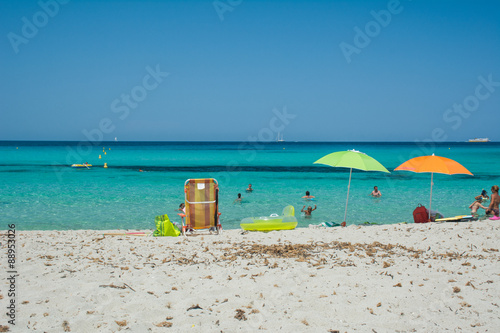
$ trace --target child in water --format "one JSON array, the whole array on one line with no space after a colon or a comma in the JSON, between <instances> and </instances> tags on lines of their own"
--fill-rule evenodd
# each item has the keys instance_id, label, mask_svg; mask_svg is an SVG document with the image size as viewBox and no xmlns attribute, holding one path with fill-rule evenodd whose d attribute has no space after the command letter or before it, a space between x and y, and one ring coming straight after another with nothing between
<instances>
[{"instance_id":1,"label":"child in water","mask_svg":"<svg viewBox=\"0 0 500 333\"><path fill-rule=\"evenodd\" d=\"M481 204L483 199L483 197L481 196L479 196L475 198L476 200L468 207L471 209L471 213L472 215L476 215L479 208L482 208L486 210L489 209Z\"/></svg>"},{"instance_id":2,"label":"child in water","mask_svg":"<svg viewBox=\"0 0 500 333\"><path fill-rule=\"evenodd\" d=\"M237 197L234 201L233 204L238 202L238 203L242 204L241 203L243 199L243 196L242 198L241 193L238 193Z\"/></svg>"},{"instance_id":3,"label":"child in water","mask_svg":"<svg viewBox=\"0 0 500 333\"><path fill-rule=\"evenodd\" d=\"M303 209L307 206L304 205L301 211L305 213L305 217L311 217L311 215L312 211L313 211L317 209L317 206L315 205L314 209L310 206L309 205L307 209Z\"/></svg>"}]
</instances>

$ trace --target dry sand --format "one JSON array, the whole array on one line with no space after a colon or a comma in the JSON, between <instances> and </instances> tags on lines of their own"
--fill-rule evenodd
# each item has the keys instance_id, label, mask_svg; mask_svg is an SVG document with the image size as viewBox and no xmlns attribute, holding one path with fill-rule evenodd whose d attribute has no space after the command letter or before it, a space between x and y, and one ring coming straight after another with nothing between
<instances>
[{"instance_id":1,"label":"dry sand","mask_svg":"<svg viewBox=\"0 0 500 333\"><path fill-rule=\"evenodd\" d=\"M166 237L103 236L101 231L26 231L17 233L16 326L8 325L11 332L120 332L252 332L261 330L271 332L439 332L448 331L481 332L498 332L500 327L500 294L499 237L500 223L494 220L469 223L437 223L313 229L241 234L241 230L229 230L218 236L208 234L178 238ZM8 281L2 277L1 296L2 315L0 324L7 326ZM3 231L1 267L6 272L6 237Z\"/></svg>"}]
</instances>

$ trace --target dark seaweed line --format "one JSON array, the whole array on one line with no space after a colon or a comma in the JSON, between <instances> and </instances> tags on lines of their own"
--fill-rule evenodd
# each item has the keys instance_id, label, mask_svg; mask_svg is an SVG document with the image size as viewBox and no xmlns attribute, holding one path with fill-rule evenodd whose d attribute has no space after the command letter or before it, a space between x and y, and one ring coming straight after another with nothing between
<instances>
[{"instance_id":1,"label":"dark seaweed line","mask_svg":"<svg viewBox=\"0 0 500 333\"><path fill-rule=\"evenodd\" d=\"M202 172L206 173L229 172L276 172L307 173L320 173L339 174L348 173L350 169L344 168L336 168L324 166L238 166L234 167L221 165L199 166L163 166L120 165L116 166L109 166L107 170L124 170L156 172ZM58 164L47 165L39 164L0 164L0 172L33 172L33 168L41 172L58 172L62 168L70 168L70 165ZM394 172L390 174L375 172L366 172L353 169L353 171L367 176L380 178L385 177L401 179L411 179L418 174L407 172ZM491 180L500 177L500 175L492 174L475 174L474 177L466 175L455 175L449 179L478 179ZM102 166L94 166L90 169L73 169L71 170L87 172L97 168L102 168ZM24 169L12 169L2 170L1 167L21 167ZM394 171L390 168L389 171Z\"/></svg>"}]
</instances>

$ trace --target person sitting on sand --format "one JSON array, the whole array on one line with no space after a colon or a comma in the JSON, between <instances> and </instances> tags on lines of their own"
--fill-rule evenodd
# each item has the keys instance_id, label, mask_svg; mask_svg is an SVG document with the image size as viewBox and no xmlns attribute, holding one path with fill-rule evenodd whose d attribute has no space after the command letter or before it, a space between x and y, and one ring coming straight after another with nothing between
<instances>
[{"instance_id":1,"label":"person sitting on sand","mask_svg":"<svg viewBox=\"0 0 500 333\"><path fill-rule=\"evenodd\" d=\"M499 189L499 185L493 185L491 189L492 193L490 205L486 211L486 214L493 214L497 217L499 217L499 211L500 197L498 193Z\"/></svg>"},{"instance_id":2,"label":"person sitting on sand","mask_svg":"<svg viewBox=\"0 0 500 333\"><path fill-rule=\"evenodd\" d=\"M233 204L237 202L241 203L243 199L243 196L242 198L241 193L238 193L238 196L233 203Z\"/></svg>"},{"instance_id":3,"label":"person sitting on sand","mask_svg":"<svg viewBox=\"0 0 500 333\"><path fill-rule=\"evenodd\" d=\"M370 195L374 197L381 197L381 195L382 195L380 191L379 191L377 186L374 186L374 190L372 191Z\"/></svg>"},{"instance_id":4,"label":"person sitting on sand","mask_svg":"<svg viewBox=\"0 0 500 333\"><path fill-rule=\"evenodd\" d=\"M302 197L303 199L307 200L311 200L315 198L314 196L310 195L310 192L308 191L305 192L306 195Z\"/></svg>"},{"instance_id":5,"label":"person sitting on sand","mask_svg":"<svg viewBox=\"0 0 500 333\"><path fill-rule=\"evenodd\" d=\"M253 191L252 184L249 184L247 190L246 188L246 192L252 192Z\"/></svg>"},{"instance_id":6,"label":"person sitting on sand","mask_svg":"<svg viewBox=\"0 0 500 333\"><path fill-rule=\"evenodd\" d=\"M479 196L474 199L476 199L469 207L470 210L471 208L471 214L473 215L477 214L477 211L480 207L486 210L489 209L481 204L483 199L482 200L482 196Z\"/></svg>"},{"instance_id":7,"label":"person sitting on sand","mask_svg":"<svg viewBox=\"0 0 500 333\"><path fill-rule=\"evenodd\" d=\"M314 209L310 206L309 205L307 209L303 209L307 206L304 205L301 211L305 213L305 217L311 217L311 215L312 211L313 211L317 209L317 206L315 205Z\"/></svg>"}]
</instances>

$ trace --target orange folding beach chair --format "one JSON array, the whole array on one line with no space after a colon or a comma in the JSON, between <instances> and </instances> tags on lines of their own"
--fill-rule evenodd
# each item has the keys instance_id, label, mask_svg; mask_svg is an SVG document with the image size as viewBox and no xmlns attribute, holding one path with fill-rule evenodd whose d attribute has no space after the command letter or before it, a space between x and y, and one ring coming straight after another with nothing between
<instances>
[{"instance_id":1,"label":"orange folding beach chair","mask_svg":"<svg viewBox=\"0 0 500 333\"><path fill-rule=\"evenodd\" d=\"M185 183L185 206L186 216L182 228L182 234L185 235L186 231L192 229L207 229L216 231L218 235L222 230L219 219L218 204L218 192L219 190L217 181L211 177L206 179L188 179Z\"/></svg>"}]
</instances>

